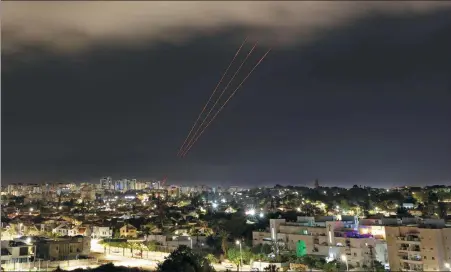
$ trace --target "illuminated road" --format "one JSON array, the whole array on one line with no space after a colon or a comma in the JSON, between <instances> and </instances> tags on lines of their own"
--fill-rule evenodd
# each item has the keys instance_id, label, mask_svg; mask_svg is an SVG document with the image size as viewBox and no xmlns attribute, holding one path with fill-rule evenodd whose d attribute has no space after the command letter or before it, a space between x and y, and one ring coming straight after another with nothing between
<instances>
[{"instance_id":1,"label":"illuminated road","mask_svg":"<svg viewBox=\"0 0 451 272\"><path fill-rule=\"evenodd\" d=\"M104 263L111 261L110 262L117 266L121 266L140 267L144 269L149 269L151 270L156 269L158 263L163 262L168 253L158 252L151 252L143 251L142 256L137 256L138 252L135 250L132 256L131 249L125 249L113 247L109 248L107 247L106 249L95 240L92 240L91 245L91 256L97 258ZM216 271L226 271L227 269L225 265L221 264L212 264ZM246 265L240 270L245 271L250 271L250 266ZM234 265L228 269L236 272L236 266Z\"/></svg>"}]
</instances>

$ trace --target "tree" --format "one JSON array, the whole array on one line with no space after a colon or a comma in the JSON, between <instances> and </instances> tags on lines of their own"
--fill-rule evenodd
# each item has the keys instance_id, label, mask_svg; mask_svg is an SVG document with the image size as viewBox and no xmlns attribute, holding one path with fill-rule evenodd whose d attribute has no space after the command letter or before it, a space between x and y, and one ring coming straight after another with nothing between
<instances>
[{"instance_id":1,"label":"tree","mask_svg":"<svg viewBox=\"0 0 451 272\"><path fill-rule=\"evenodd\" d=\"M110 263L91 269L80 269L80 268L70 271L77 272L106 272L104 271L113 272L142 272L142 270L138 268L134 268L121 266L115 266L111 263ZM59 266L54 271L60 272L64 272L67 270L62 270Z\"/></svg>"},{"instance_id":2,"label":"tree","mask_svg":"<svg viewBox=\"0 0 451 272\"><path fill-rule=\"evenodd\" d=\"M157 245L155 241L150 241L148 242L147 242L144 244L146 248L147 251L155 251L157 247Z\"/></svg>"},{"instance_id":3,"label":"tree","mask_svg":"<svg viewBox=\"0 0 451 272\"><path fill-rule=\"evenodd\" d=\"M237 266L237 270L239 266L240 265L242 256L239 249L233 247L228 250L226 255L228 260L235 264Z\"/></svg>"},{"instance_id":4,"label":"tree","mask_svg":"<svg viewBox=\"0 0 451 272\"><path fill-rule=\"evenodd\" d=\"M153 223L149 222L142 227L145 233L147 234L151 234L157 231L158 229L157 225Z\"/></svg>"},{"instance_id":5,"label":"tree","mask_svg":"<svg viewBox=\"0 0 451 272\"><path fill-rule=\"evenodd\" d=\"M113 238L120 238L120 230L118 229L114 229L113 232Z\"/></svg>"},{"instance_id":6,"label":"tree","mask_svg":"<svg viewBox=\"0 0 451 272\"><path fill-rule=\"evenodd\" d=\"M231 237L235 239L242 238L247 231L251 229L250 225L246 224L246 222L247 218L237 213L232 215L231 215L226 219L228 220L221 220L220 224L220 228L228 232ZM251 231L250 234L251 236Z\"/></svg>"},{"instance_id":7,"label":"tree","mask_svg":"<svg viewBox=\"0 0 451 272\"><path fill-rule=\"evenodd\" d=\"M195 207L201 206L200 205L202 201L201 195L197 195L191 198L191 205Z\"/></svg>"},{"instance_id":8,"label":"tree","mask_svg":"<svg viewBox=\"0 0 451 272\"><path fill-rule=\"evenodd\" d=\"M264 271L274 272L278 272L279 270L278 266L277 268L276 265L269 265L269 266L264 268Z\"/></svg>"},{"instance_id":9,"label":"tree","mask_svg":"<svg viewBox=\"0 0 451 272\"><path fill-rule=\"evenodd\" d=\"M205 257L209 263L217 263L220 261L212 254L207 254Z\"/></svg>"},{"instance_id":10,"label":"tree","mask_svg":"<svg viewBox=\"0 0 451 272\"><path fill-rule=\"evenodd\" d=\"M337 261L333 261L331 262L325 263L323 266L323 271L326 272L337 272L339 271L339 267Z\"/></svg>"},{"instance_id":11,"label":"tree","mask_svg":"<svg viewBox=\"0 0 451 272\"><path fill-rule=\"evenodd\" d=\"M132 243L128 245L131 250L133 255L133 250L139 250L141 257L142 259L142 256L143 250L147 250L147 246L141 243Z\"/></svg>"},{"instance_id":12,"label":"tree","mask_svg":"<svg viewBox=\"0 0 451 272\"><path fill-rule=\"evenodd\" d=\"M305 256L299 257L296 263L299 263L304 264L310 268L311 271L314 268L322 270L326 262L325 259L319 258L314 256L306 255Z\"/></svg>"},{"instance_id":13,"label":"tree","mask_svg":"<svg viewBox=\"0 0 451 272\"><path fill-rule=\"evenodd\" d=\"M344 210L350 210L351 208L351 207L346 199L342 199L340 202L340 208Z\"/></svg>"},{"instance_id":14,"label":"tree","mask_svg":"<svg viewBox=\"0 0 451 272\"><path fill-rule=\"evenodd\" d=\"M221 249L223 253L224 254L226 255L227 254L228 244L229 233L224 230L221 230L219 233L219 235L221 239Z\"/></svg>"},{"instance_id":15,"label":"tree","mask_svg":"<svg viewBox=\"0 0 451 272\"><path fill-rule=\"evenodd\" d=\"M259 253L266 254L270 254L272 251L272 249L270 245L266 244L261 244L256 246L255 245L252 249L252 252L255 254L261 254Z\"/></svg>"},{"instance_id":16,"label":"tree","mask_svg":"<svg viewBox=\"0 0 451 272\"><path fill-rule=\"evenodd\" d=\"M190 248L184 245L180 246L167 257L164 262L158 265L157 271L160 272L211 272L215 271L214 269L206 259L192 252Z\"/></svg>"},{"instance_id":17,"label":"tree","mask_svg":"<svg viewBox=\"0 0 451 272\"><path fill-rule=\"evenodd\" d=\"M380 262L376 260L374 260L374 271L377 272L384 272L385 270L385 269L384 265Z\"/></svg>"}]
</instances>

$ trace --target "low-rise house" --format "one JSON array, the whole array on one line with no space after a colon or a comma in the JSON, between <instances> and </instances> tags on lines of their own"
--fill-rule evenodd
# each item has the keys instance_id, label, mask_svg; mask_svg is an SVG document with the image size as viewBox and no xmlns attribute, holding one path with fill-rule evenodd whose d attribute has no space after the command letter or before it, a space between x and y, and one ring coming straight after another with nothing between
<instances>
[{"instance_id":1,"label":"low-rise house","mask_svg":"<svg viewBox=\"0 0 451 272\"><path fill-rule=\"evenodd\" d=\"M30 245L22 242L14 241L1 241L1 264L16 263L27 263L34 254L34 245Z\"/></svg>"},{"instance_id":2,"label":"low-rise house","mask_svg":"<svg viewBox=\"0 0 451 272\"><path fill-rule=\"evenodd\" d=\"M113 234L113 229L107 226L93 226L93 231L92 229L91 237L95 239L99 239L112 238Z\"/></svg>"},{"instance_id":3,"label":"low-rise house","mask_svg":"<svg viewBox=\"0 0 451 272\"><path fill-rule=\"evenodd\" d=\"M91 236L91 231L89 227L83 226L76 226L69 230L68 235L69 236L80 236L78 235L85 236Z\"/></svg>"},{"instance_id":4,"label":"low-rise house","mask_svg":"<svg viewBox=\"0 0 451 272\"><path fill-rule=\"evenodd\" d=\"M60 236L69 236L69 232L73 229L69 224L65 223L59 225L51 231L54 233Z\"/></svg>"},{"instance_id":5,"label":"low-rise house","mask_svg":"<svg viewBox=\"0 0 451 272\"><path fill-rule=\"evenodd\" d=\"M120 228L120 235L121 237L130 238L137 238L138 236L136 227L133 226L129 224L125 224L124 226Z\"/></svg>"},{"instance_id":6,"label":"low-rise house","mask_svg":"<svg viewBox=\"0 0 451 272\"><path fill-rule=\"evenodd\" d=\"M66 260L77 259L81 256L87 256L90 252L90 237L77 236L73 237L62 237L55 240L45 239L41 240L36 243L37 250L37 254L38 258L42 258L44 260L49 260L53 261L58 260Z\"/></svg>"}]
</instances>

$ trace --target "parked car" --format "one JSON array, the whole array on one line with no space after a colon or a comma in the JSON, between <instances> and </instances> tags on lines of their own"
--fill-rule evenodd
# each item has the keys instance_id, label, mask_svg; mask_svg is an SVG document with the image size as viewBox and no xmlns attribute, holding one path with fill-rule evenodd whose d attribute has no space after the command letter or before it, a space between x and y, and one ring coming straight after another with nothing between
<instances>
[{"instance_id":1,"label":"parked car","mask_svg":"<svg viewBox=\"0 0 451 272\"><path fill-rule=\"evenodd\" d=\"M231 264L225 264L224 266L226 267L224 268L231 269L235 268L235 266Z\"/></svg>"}]
</instances>

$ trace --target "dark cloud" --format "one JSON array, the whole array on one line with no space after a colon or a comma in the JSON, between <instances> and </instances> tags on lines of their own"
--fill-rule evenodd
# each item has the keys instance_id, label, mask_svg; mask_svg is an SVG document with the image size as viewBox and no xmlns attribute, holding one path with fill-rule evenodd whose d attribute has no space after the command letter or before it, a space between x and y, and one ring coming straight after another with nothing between
<instances>
[{"instance_id":1,"label":"dark cloud","mask_svg":"<svg viewBox=\"0 0 451 272\"><path fill-rule=\"evenodd\" d=\"M248 184L281 183L304 184L316 178L327 184L414 184L449 181L451 160L451 66L450 9L416 13L396 11L392 14L383 9L384 13L369 14L339 27L329 27L315 34L315 42L275 49L195 146L185 160L177 160L175 153L240 42L236 37L248 32L236 26L207 36L195 35L183 44L155 42L149 47L133 48L93 47L81 54L56 55L46 51L27 51L28 60L8 53L2 60L10 68L2 73L2 177L4 181L31 181L73 179L96 179L102 175L131 176L146 178L167 175L171 181L203 182L210 181L226 184ZM256 53L254 61L267 50L264 43Z\"/></svg>"}]
</instances>

